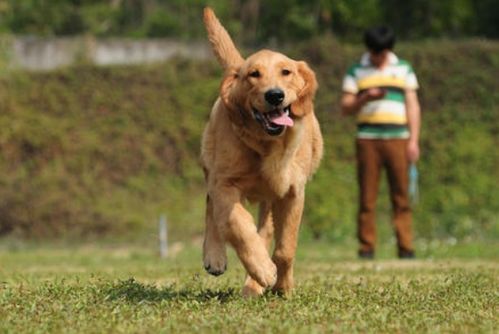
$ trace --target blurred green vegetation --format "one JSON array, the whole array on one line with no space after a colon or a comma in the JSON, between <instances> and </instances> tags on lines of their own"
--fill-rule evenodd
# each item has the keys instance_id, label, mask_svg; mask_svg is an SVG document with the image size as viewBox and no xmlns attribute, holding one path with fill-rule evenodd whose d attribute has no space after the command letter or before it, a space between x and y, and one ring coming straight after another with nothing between
<instances>
[{"instance_id":1,"label":"blurred green vegetation","mask_svg":"<svg viewBox=\"0 0 499 334\"><path fill-rule=\"evenodd\" d=\"M204 183L198 160L201 132L217 95L222 73L216 62L175 59L163 64L125 67L95 67L83 65L45 73L7 72L0 79L0 234L35 238L61 236L69 237L120 236L148 240L154 239L158 215L166 212L173 239L191 238L202 232L204 211ZM499 189L496 184L499 179L499 80L499 43L485 40L448 41L437 40L402 44L396 50L400 56L412 62L421 84L420 95L423 113L422 140L422 158L418 165L420 173L420 201L415 208L415 228L419 238L449 238L477 240L499 238ZM336 39L326 37L295 44L293 48L282 50L293 58L307 60L317 73L320 86L315 105L325 140L325 157L318 173L308 186L303 236L342 240L354 237L357 193L354 152L355 123L353 119L340 117L338 104L341 91L341 80L347 67L361 55L362 47L341 45ZM380 191L378 221L381 239L393 238L389 223L390 209L386 186L384 181Z\"/></svg>"},{"instance_id":2,"label":"blurred green vegetation","mask_svg":"<svg viewBox=\"0 0 499 334\"><path fill-rule=\"evenodd\" d=\"M59 0L0 0L0 31L16 34L69 35L89 33L104 36L199 38L204 38L204 32L200 20L202 8L207 5L212 6L227 27L236 34L238 40L257 45L277 39L282 43L332 32L341 38L358 41L361 32L368 26L384 22L394 27L400 37L415 39L434 37L454 37L481 36L491 38L499 38L499 13L496 0L446 0L442 1L422 0L408 0L404 1L390 0L236 0Z\"/></svg>"}]
</instances>

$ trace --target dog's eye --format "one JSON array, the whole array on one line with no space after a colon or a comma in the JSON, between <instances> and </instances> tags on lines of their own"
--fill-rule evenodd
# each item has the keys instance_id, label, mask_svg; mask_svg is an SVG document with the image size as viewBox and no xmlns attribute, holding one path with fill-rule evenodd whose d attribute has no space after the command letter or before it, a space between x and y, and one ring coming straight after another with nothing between
<instances>
[{"instance_id":1,"label":"dog's eye","mask_svg":"<svg viewBox=\"0 0 499 334\"><path fill-rule=\"evenodd\" d=\"M257 70L251 72L250 71L249 76L255 78L259 78L261 75L259 71Z\"/></svg>"},{"instance_id":2,"label":"dog's eye","mask_svg":"<svg viewBox=\"0 0 499 334\"><path fill-rule=\"evenodd\" d=\"M287 69L284 69L281 71L282 75L287 76L291 74L291 71Z\"/></svg>"}]
</instances>

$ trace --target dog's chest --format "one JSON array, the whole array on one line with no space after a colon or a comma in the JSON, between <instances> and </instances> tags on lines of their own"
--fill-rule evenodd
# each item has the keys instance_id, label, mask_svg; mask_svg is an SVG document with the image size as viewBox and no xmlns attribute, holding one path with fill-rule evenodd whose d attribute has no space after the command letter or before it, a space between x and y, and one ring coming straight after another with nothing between
<instances>
[{"instance_id":1,"label":"dog's chest","mask_svg":"<svg viewBox=\"0 0 499 334\"><path fill-rule=\"evenodd\" d=\"M283 198L289 191L291 187L296 186L304 182L302 175L303 173L301 168L294 157L290 158L279 155L274 155L261 160L259 165L254 169L259 170L258 176L254 180L253 186L249 189L248 198L253 198L259 200L273 198Z\"/></svg>"},{"instance_id":2,"label":"dog's chest","mask_svg":"<svg viewBox=\"0 0 499 334\"><path fill-rule=\"evenodd\" d=\"M296 167L292 159L285 159L273 156L275 157L270 157L262 161L261 171L262 181L277 197L284 197L292 185L295 181Z\"/></svg>"},{"instance_id":3,"label":"dog's chest","mask_svg":"<svg viewBox=\"0 0 499 334\"><path fill-rule=\"evenodd\" d=\"M291 176L296 174L293 170L293 166L289 164L283 164L283 161L277 160L261 159L263 160L257 161L246 172L244 176L237 178L234 183L243 191L243 196L252 201L271 200L277 198L282 198L288 192L292 185L296 182L296 178Z\"/></svg>"},{"instance_id":4,"label":"dog's chest","mask_svg":"<svg viewBox=\"0 0 499 334\"><path fill-rule=\"evenodd\" d=\"M252 159L242 159L251 162L248 166L247 173L248 179L252 179L250 187L245 187L246 191L247 197L260 197L275 197L281 198L285 196L293 185L300 185L306 181L302 165L298 158L298 153L301 147L302 131L302 127L301 122L297 122L297 126L291 132L291 129L281 141L275 141L262 146L260 151L265 153L256 153L256 151L252 151L254 155ZM246 141L245 143L247 147L251 147Z\"/></svg>"}]
</instances>

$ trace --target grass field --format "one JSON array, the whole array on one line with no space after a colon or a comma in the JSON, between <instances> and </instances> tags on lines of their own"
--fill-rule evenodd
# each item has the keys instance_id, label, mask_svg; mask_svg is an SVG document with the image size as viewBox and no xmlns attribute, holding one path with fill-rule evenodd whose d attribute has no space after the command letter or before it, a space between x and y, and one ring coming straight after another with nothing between
<instances>
[{"instance_id":1,"label":"grass field","mask_svg":"<svg viewBox=\"0 0 499 334\"><path fill-rule=\"evenodd\" d=\"M424 249L417 260L403 261L393 259L391 246L385 246L380 252L378 260L366 262L355 259L353 247L308 241L301 244L296 263L296 291L291 297L283 298L269 294L260 299L244 300L240 295L244 272L231 252L228 272L217 279L202 271L199 241L186 244L174 243L170 250L170 258L159 260L152 243L146 247L131 246L125 247L94 244L77 246L60 245L54 246L7 243L0 247L0 333L38 333L59 332L110 333L207 332L237 333L272 332L276 333L373 332L420 333L424 332L497 333L499 329L499 262L497 256L498 245L475 244L429 243Z\"/></svg>"}]
</instances>

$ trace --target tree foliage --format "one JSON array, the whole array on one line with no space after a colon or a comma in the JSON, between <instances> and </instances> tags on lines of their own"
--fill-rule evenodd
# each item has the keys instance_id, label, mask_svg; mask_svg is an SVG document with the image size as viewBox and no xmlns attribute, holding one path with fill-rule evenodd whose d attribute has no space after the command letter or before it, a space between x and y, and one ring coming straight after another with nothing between
<instances>
[{"instance_id":1,"label":"tree foliage","mask_svg":"<svg viewBox=\"0 0 499 334\"><path fill-rule=\"evenodd\" d=\"M424 0L269 0L213 0L209 1L193 0L0 0L0 31L18 34L67 35L90 33L100 36L154 37L170 37L190 39L202 38L204 34L201 17L202 8L206 5L213 6L228 28L239 39L251 44L260 44L275 40L287 42L309 38L319 34L332 33L343 39L358 40L361 32L370 25L385 23L391 25L402 38L420 39L430 37L450 37L479 36L491 38L499 38L499 13L496 0L444 0L440 1Z\"/></svg>"}]
</instances>

